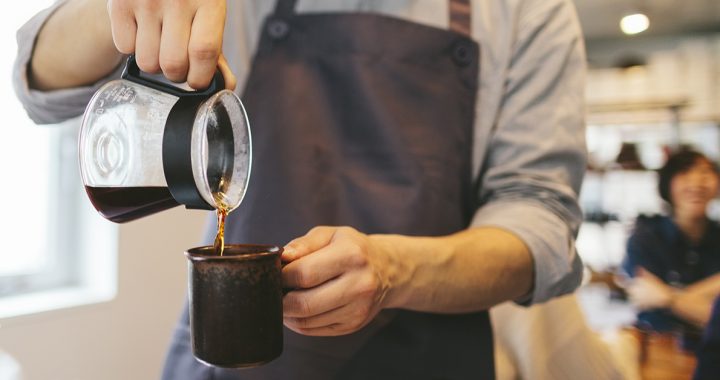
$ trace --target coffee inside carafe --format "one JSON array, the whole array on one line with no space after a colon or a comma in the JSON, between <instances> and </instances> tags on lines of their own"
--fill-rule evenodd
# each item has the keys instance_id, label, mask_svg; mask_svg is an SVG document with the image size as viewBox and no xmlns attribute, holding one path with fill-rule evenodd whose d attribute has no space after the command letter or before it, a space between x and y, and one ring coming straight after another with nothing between
<instances>
[{"instance_id":1,"label":"coffee inside carafe","mask_svg":"<svg viewBox=\"0 0 720 380\"><path fill-rule=\"evenodd\" d=\"M107 219L116 223L123 223L137 219L178 206L179 204L172 196L167 187L97 187L85 186L86 193L93 205L100 214Z\"/></svg>"}]
</instances>

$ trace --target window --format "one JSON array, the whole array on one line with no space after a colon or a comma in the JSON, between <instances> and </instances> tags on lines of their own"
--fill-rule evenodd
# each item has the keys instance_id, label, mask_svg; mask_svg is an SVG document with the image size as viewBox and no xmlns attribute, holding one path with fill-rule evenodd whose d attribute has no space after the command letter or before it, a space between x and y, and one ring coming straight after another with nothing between
<instances>
[{"instance_id":1,"label":"window","mask_svg":"<svg viewBox=\"0 0 720 380\"><path fill-rule=\"evenodd\" d=\"M115 258L117 247L117 227L99 217L86 199L78 171L77 156L77 133L79 118L54 126L36 126L26 115L8 80L0 88L0 101L3 105L3 125L0 129L0 173L3 185L0 189L0 198L4 201L0 210L0 303L0 318L14 316L113 298L115 290ZM13 53L0 56L0 73L9 79L16 50L15 31L37 11L52 4L51 0L14 3L0 15L0 50Z\"/></svg>"}]
</instances>

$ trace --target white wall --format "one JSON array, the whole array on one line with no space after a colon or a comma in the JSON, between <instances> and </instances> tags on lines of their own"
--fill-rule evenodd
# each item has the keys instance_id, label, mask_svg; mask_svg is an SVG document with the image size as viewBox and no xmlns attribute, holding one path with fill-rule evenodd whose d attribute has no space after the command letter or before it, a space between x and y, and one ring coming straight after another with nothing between
<instances>
[{"instance_id":1,"label":"white wall","mask_svg":"<svg viewBox=\"0 0 720 380\"><path fill-rule=\"evenodd\" d=\"M166 349L186 294L186 261L183 250L200 244L206 212L188 211L179 207L172 210L121 226L118 261L119 273L118 296L110 302L4 320L0 330L0 347L20 362L25 380L103 380L154 379L159 377Z\"/></svg>"}]
</instances>

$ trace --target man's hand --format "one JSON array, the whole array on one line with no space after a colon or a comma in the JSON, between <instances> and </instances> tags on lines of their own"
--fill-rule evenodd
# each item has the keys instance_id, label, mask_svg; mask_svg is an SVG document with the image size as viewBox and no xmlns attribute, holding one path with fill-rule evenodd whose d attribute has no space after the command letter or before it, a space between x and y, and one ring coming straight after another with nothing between
<instances>
[{"instance_id":1,"label":"man's hand","mask_svg":"<svg viewBox=\"0 0 720 380\"><path fill-rule=\"evenodd\" d=\"M384 234L366 235L348 227L316 227L304 236L294 240L287 245L283 254L283 286L292 289L283 299L284 323L289 328L304 335L329 336L348 334L357 331L368 323L385 307L435 313L465 313L485 310L498 303L527 296L533 285L533 264L531 255L523 242L510 232L490 227L471 228L447 236L431 237Z\"/></svg>"},{"instance_id":2,"label":"man's hand","mask_svg":"<svg viewBox=\"0 0 720 380\"><path fill-rule=\"evenodd\" d=\"M348 334L358 330L370 322L381 309L387 305L387 295L392 286L391 280L395 265L391 251L383 248L383 244L375 242L373 238L348 227L316 227L302 237L295 239L286 246L283 255L283 261L289 262L284 268L282 274L284 286L295 289L287 294L283 299L284 322L287 327L301 334L319 336L331 336Z\"/></svg>"},{"instance_id":3,"label":"man's hand","mask_svg":"<svg viewBox=\"0 0 720 380\"><path fill-rule=\"evenodd\" d=\"M176 82L186 82L193 88L202 89L208 86L218 66L224 76L227 89L235 89L236 80L222 54L222 46L226 9L226 0L109 0L107 6L110 17L113 41L120 52L126 54L135 53L139 69L149 73L157 73L161 71L169 79Z\"/></svg>"}]
</instances>

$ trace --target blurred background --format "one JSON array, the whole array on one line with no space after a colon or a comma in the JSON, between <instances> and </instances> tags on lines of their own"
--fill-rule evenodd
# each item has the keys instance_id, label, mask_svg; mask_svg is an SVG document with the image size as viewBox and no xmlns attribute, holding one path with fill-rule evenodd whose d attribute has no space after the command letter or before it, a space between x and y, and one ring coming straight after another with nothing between
<instances>
[{"instance_id":1,"label":"blurred background","mask_svg":"<svg viewBox=\"0 0 720 380\"><path fill-rule=\"evenodd\" d=\"M0 67L4 84L0 88L5 124L0 130L0 165L4 186L0 187L0 197L5 200L0 217L0 339L0 380L21 378L31 380L60 379L123 379L158 378L170 335L184 301L186 283L184 249L200 244L206 213L176 209L118 227L99 217L86 199L77 171L77 119L55 128L39 127L27 119L11 88L9 77L16 47L13 33L34 13L50 4L52 0L15 2L0 14ZM578 297L586 323L598 335L634 323L636 310L624 299L613 293L613 277L625 254L625 245L636 216L663 212L663 205L657 194L657 170L664 162L670 150L690 145L717 162L720 157L720 1L714 0L574 0L586 38L589 69L587 80L587 139L590 162L580 198L586 216L576 244L589 273ZM716 198L707 212L715 220L720 219L720 203Z\"/></svg>"},{"instance_id":2,"label":"blurred background","mask_svg":"<svg viewBox=\"0 0 720 380\"><path fill-rule=\"evenodd\" d=\"M600 1L596 0L575 0L586 41L589 68L586 91L587 107L587 135L590 163L581 195L581 200L587 221L578 243L586 263L597 270L618 265L624 253L626 236L623 224L630 222L640 213L654 214L663 211L661 201L657 193L657 179L654 171L663 165L669 150L683 146L693 147L716 161L720 158L720 8L720 2L709 0ZM711 206L710 215L718 220L720 212L717 203ZM602 252L598 252L599 240L603 240ZM628 19L625 32L620 23Z\"/></svg>"}]
</instances>

